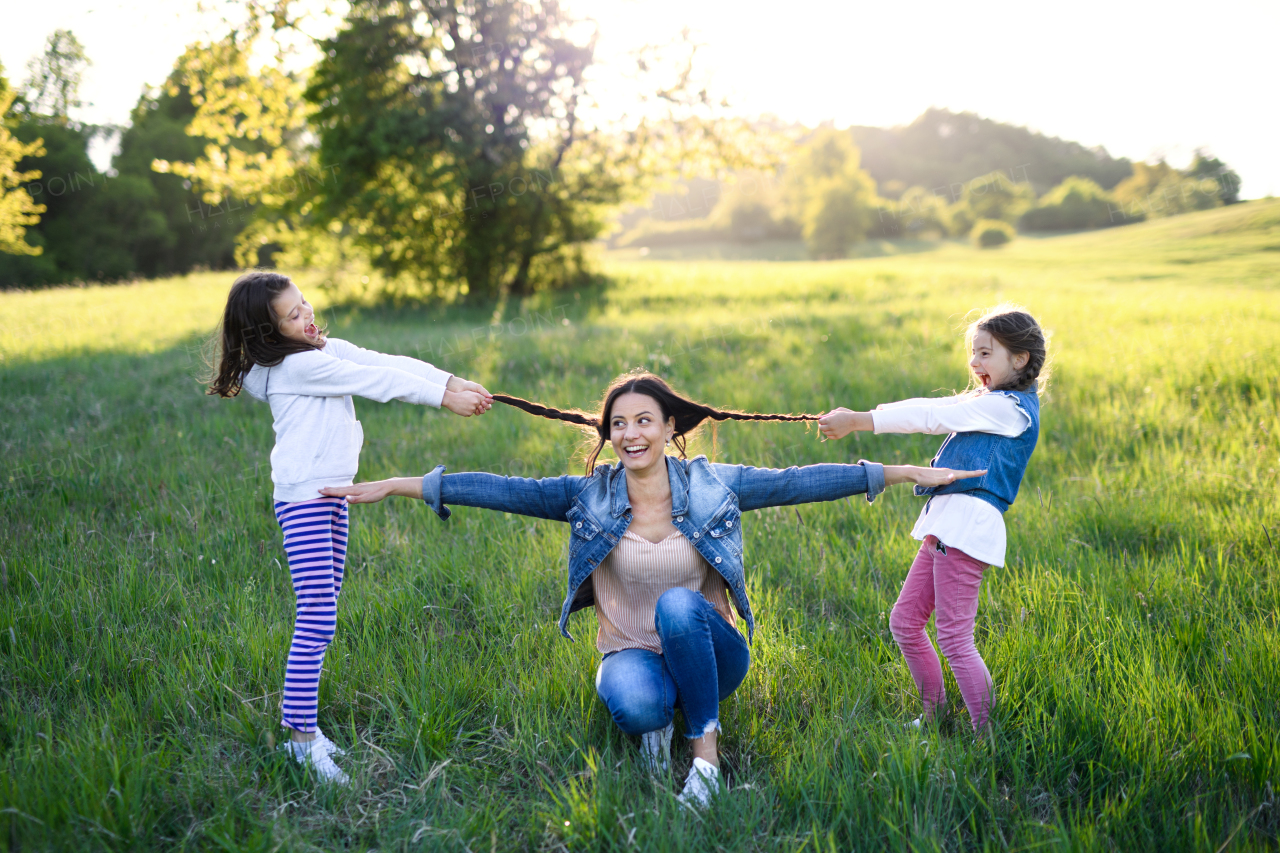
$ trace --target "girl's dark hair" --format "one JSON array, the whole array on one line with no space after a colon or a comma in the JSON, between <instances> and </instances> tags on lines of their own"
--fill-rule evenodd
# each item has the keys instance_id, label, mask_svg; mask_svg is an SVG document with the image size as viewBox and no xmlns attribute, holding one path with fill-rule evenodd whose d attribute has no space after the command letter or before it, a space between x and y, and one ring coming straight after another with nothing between
<instances>
[{"instance_id":1,"label":"girl's dark hair","mask_svg":"<svg viewBox=\"0 0 1280 853\"><path fill-rule=\"evenodd\" d=\"M273 308L274 299L292 283L290 277L274 272L257 270L243 274L235 280L230 290L222 321L212 340L216 353L207 393L232 398L240 392L244 378L256 363L268 367L280 364L286 356L294 353L323 348L325 338L322 328L319 343L315 344L285 338L278 331L278 319Z\"/></svg>"},{"instance_id":2,"label":"girl's dark hair","mask_svg":"<svg viewBox=\"0 0 1280 853\"><path fill-rule=\"evenodd\" d=\"M989 311L969 326L966 333L966 349L971 352L973 339L979 331L987 332L1014 356L1025 353L1029 356L1026 364L999 390L1036 391L1041 394L1047 387L1049 376L1047 364L1047 339L1039 324L1030 313L1016 305L1004 304Z\"/></svg>"},{"instance_id":3,"label":"girl's dark hair","mask_svg":"<svg viewBox=\"0 0 1280 853\"><path fill-rule=\"evenodd\" d=\"M809 414L769 414L719 410L691 400L677 393L661 377L645 372L633 372L619 377L606 389L598 415L576 410L560 410L512 396L495 394L493 399L535 415L550 419L564 421L588 428L594 432L597 443L586 459L586 474L591 476L600 453L609 440L612 409L617 399L628 392L650 396L658 403L664 423L671 418L675 419L673 443L683 459L686 454L686 440L705 420L814 421L820 416Z\"/></svg>"}]
</instances>

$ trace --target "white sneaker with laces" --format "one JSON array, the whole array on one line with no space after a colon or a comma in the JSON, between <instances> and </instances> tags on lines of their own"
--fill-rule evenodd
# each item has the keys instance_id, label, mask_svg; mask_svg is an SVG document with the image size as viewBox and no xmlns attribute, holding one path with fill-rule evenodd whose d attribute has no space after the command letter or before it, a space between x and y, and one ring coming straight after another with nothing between
<instances>
[{"instance_id":1,"label":"white sneaker with laces","mask_svg":"<svg viewBox=\"0 0 1280 853\"><path fill-rule=\"evenodd\" d=\"M343 785L348 785L350 781L346 773L341 770L332 759L329 753L323 746L318 736L316 739L308 742L299 742L290 740L281 745L281 749L305 767L310 767L322 781Z\"/></svg>"},{"instance_id":2,"label":"white sneaker with laces","mask_svg":"<svg viewBox=\"0 0 1280 853\"><path fill-rule=\"evenodd\" d=\"M669 724L663 729L644 733L641 737L641 754L647 770L651 775L664 775L670 772L670 749L674 729L673 724Z\"/></svg>"},{"instance_id":3,"label":"white sneaker with laces","mask_svg":"<svg viewBox=\"0 0 1280 853\"><path fill-rule=\"evenodd\" d=\"M721 792L720 774L718 768L700 758L695 758L689 772L683 790L677 799L681 804L694 809L704 809L709 807L712 798Z\"/></svg>"},{"instance_id":4,"label":"white sneaker with laces","mask_svg":"<svg viewBox=\"0 0 1280 853\"><path fill-rule=\"evenodd\" d=\"M346 755L346 751L337 745L325 736L321 729L317 726L315 731L316 737L315 739L330 756L343 757Z\"/></svg>"}]
</instances>

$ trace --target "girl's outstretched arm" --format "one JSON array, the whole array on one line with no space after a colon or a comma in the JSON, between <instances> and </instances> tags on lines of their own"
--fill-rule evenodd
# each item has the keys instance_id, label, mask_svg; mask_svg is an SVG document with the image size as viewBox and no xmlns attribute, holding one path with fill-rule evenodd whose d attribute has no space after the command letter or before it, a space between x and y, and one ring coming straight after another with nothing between
<instances>
[{"instance_id":1,"label":"girl's outstretched arm","mask_svg":"<svg viewBox=\"0 0 1280 853\"><path fill-rule=\"evenodd\" d=\"M485 411L492 405L492 395L480 384L467 380L436 367L429 363L412 357L387 354L363 348L342 339L330 338L324 349L338 358L367 366L395 368L419 376L436 385L442 385L450 392L474 391L485 398ZM442 406L455 410L447 396Z\"/></svg>"},{"instance_id":2,"label":"girl's outstretched arm","mask_svg":"<svg viewBox=\"0 0 1280 853\"><path fill-rule=\"evenodd\" d=\"M826 438L839 439L854 431L872 431L878 434L893 433L916 433L940 435L956 432L981 432L1014 437L1020 435L1032 422L1014 399L1001 393L986 393L976 395L930 399L924 398L883 405L870 412L857 412L841 407L822 416L818 421L820 433Z\"/></svg>"}]
</instances>

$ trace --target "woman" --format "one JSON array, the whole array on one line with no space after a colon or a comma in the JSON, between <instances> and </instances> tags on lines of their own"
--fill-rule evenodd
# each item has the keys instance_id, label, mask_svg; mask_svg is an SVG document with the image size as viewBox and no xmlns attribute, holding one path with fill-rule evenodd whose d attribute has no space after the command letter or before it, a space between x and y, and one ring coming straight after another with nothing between
<instances>
[{"instance_id":1,"label":"woman","mask_svg":"<svg viewBox=\"0 0 1280 853\"><path fill-rule=\"evenodd\" d=\"M570 613L594 605L599 623L597 646L604 656L596 676L597 692L624 733L641 736L643 753L652 771L668 770L674 708L681 708L694 759L679 800L689 806L705 807L720 789L718 704L742 683L750 663L748 643L735 627L730 600L752 635L755 625L745 587L740 513L771 506L833 500L859 493L871 501L888 485L905 482L933 487L982 473L904 466L822 464L782 470L709 463L705 457L685 459L686 438L706 419L809 420L816 416L752 414L716 410L682 397L651 373L622 376L607 389L599 415L561 411L498 394L494 399L539 415L592 428L599 439L586 464L587 475L524 480L480 473L444 475L442 465L426 475L321 490L325 494L367 504L394 495L422 499L445 519L452 503L568 522L570 526L568 594L562 606L560 629L564 636ZM595 466L606 441L610 442L620 464ZM679 452L679 458L667 454L669 444Z\"/></svg>"}]
</instances>

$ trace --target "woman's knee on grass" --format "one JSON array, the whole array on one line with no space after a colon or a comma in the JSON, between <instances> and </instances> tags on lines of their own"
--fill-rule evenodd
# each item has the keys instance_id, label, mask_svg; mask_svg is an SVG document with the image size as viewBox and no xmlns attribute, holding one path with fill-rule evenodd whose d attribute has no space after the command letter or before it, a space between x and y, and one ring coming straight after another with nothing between
<instances>
[{"instance_id":1,"label":"woman's knee on grass","mask_svg":"<svg viewBox=\"0 0 1280 853\"><path fill-rule=\"evenodd\" d=\"M626 734L635 736L664 728L671 723L674 715L675 689L661 670L661 657L639 650L625 650L602 662L596 678L597 691L618 727Z\"/></svg>"}]
</instances>

